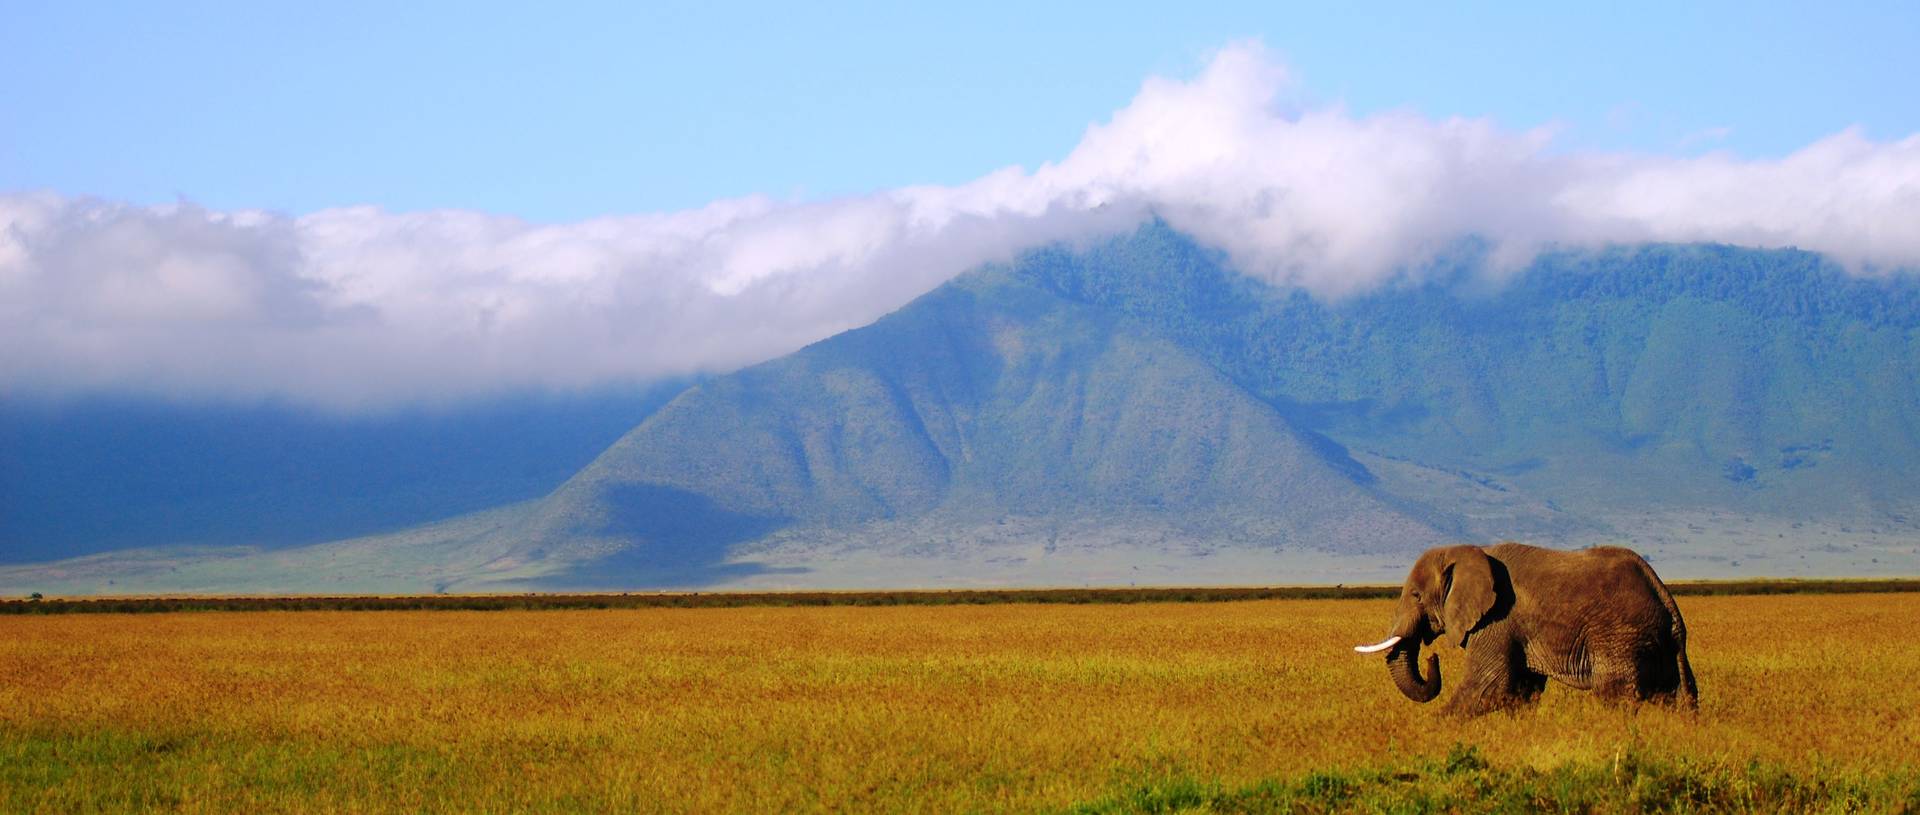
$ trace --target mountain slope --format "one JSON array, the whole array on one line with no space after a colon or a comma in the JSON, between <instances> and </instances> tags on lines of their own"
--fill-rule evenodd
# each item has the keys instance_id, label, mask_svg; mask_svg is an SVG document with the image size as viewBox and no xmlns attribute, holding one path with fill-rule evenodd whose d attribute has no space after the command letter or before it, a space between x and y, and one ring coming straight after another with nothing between
<instances>
[{"instance_id":1,"label":"mountain slope","mask_svg":"<svg viewBox=\"0 0 1920 815\"><path fill-rule=\"evenodd\" d=\"M944 525L1071 522L1122 529L1146 520L1177 525L1189 545L1402 552L1439 541L1452 524L1448 516L1374 492L1367 472L1327 441L1301 432L1275 411L1177 345L1134 331L1108 313L1061 300L1008 273L986 271L949 285L871 326L824 341L786 358L693 388L644 422L544 502L532 534L548 555L572 560L618 551L636 576L722 553L726 547L774 533L794 542L832 529L846 551L908 544L858 530L935 518ZM703 518L662 527L659 518ZM591 574L606 577L608 564L596 561Z\"/></svg>"}]
</instances>

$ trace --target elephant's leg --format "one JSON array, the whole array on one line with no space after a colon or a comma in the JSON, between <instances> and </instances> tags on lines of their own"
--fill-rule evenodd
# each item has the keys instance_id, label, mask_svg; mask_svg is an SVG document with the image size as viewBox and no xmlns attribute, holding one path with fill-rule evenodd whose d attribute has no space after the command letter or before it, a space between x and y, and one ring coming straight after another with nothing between
<instances>
[{"instance_id":1,"label":"elephant's leg","mask_svg":"<svg viewBox=\"0 0 1920 815\"><path fill-rule=\"evenodd\" d=\"M1546 677L1527 668L1521 649L1510 640L1479 637L1469 645L1465 675L1444 710L1452 716L1470 717L1532 703L1545 686Z\"/></svg>"},{"instance_id":2,"label":"elephant's leg","mask_svg":"<svg viewBox=\"0 0 1920 815\"><path fill-rule=\"evenodd\" d=\"M1670 705L1681 703L1689 680L1678 652L1678 648L1670 638L1663 638L1655 646L1643 650L1637 657L1639 699Z\"/></svg>"},{"instance_id":3,"label":"elephant's leg","mask_svg":"<svg viewBox=\"0 0 1920 815\"><path fill-rule=\"evenodd\" d=\"M1634 703L1671 698L1678 684L1672 653L1662 655L1659 647L1645 646L1627 652L1595 657L1593 691L1604 700L1614 703Z\"/></svg>"},{"instance_id":4,"label":"elephant's leg","mask_svg":"<svg viewBox=\"0 0 1920 815\"><path fill-rule=\"evenodd\" d=\"M1630 665L1623 665L1604 670L1596 665L1593 683L1593 692L1604 701L1616 704L1640 702L1642 698L1638 678Z\"/></svg>"},{"instance_id":5,"label":"elephant's leg","mask_svg":"<svg viewBox=\"0 0 1920 815\"><path fill-rule=\"evenodd\" d=\"M1545 674L1534 672L1523 665L1515 668L1512 688L1515 698L1521 703L1529 704L1535 702L1546 687L1549 677Z\"/></svg>"},{"instance_id":6,"label":"elephant's leg","mask_svg":"<svg viewBox=\"0 0 1920 815\"><path fill-rule=\"evenodd\" d=\"M1637 684L1636 698L1642 701L1670 705L1674 702L1677 683L1670 678L1662 676L1656 671L1642 671Z\"/></svg>"}]
</instances>

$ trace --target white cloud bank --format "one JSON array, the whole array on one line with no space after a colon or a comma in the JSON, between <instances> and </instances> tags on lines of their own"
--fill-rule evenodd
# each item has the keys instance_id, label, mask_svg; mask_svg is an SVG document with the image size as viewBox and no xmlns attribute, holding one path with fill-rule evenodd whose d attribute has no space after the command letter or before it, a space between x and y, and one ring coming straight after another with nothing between
<instances>
[{"instance_id":1,"label":"white cloud bank","mask_svg":"<svg viewBox=\"0 0 1920 815\"><path fill-rule=\"evenodd\" d=\"M1508 132L1487 121L1396 113L1359 117L1337 109L1283 110L1287 75L1254 44L1226 48L1192 81L1153 78L1109 123L1093 126L1067 158L1031 171L1011 167L958 187L911 187L843 200L796 204L757 197L719 201L697 210L546 225L458 210L396 215L372 208L335 209L298 217L174 206L142 207L49 194L0 195L0 391L52 394L127 392L186 398L274 398L338 409L449 401L515 389L561 389L739 367L870 321L966 269L1037 244L1122 232L1155 211L1173 226L1227 251L1244 272L1338 297L1372 287L1471 233L1494 242L1497 257L1519 263L1540 247L1624 241L1710 241L1824 251L1861 272L1920 265L1920 135L1883 143L1846 130L1777 160L1553 154L1547 132Z\"/></svg>"}]
</instances>

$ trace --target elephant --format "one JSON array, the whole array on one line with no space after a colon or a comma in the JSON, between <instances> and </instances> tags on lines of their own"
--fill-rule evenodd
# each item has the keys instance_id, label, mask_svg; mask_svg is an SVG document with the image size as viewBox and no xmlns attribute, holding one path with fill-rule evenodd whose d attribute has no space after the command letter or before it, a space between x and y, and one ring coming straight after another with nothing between
<instances>
[{"instance_id":1,"label":"elephant","mask_svg":"<svg viewBox=\"0 0 1920 815\"><path fill-rule=\"evenodd\" d=\"M1363 654L1384 652L1396 688L1414 702L1430 702L1442 691L1437 655L1429 654L1424 678L1418 668L1421 647L1442 637L1466 650L1465 678L1444 707L1446 713L1463 718L1534 703L1550 678L1613 702L1658 702L1689 710L1698 709L1698 690L1686 653L1686 627L1669 590L1642 556L1627 548L1604 546L1568 552L1509 542L1488 546L1461 545L1429 549L1414 564L1403 586L1389 636L1377 644L1354 648Z\"/></svg>"}]
</instances>

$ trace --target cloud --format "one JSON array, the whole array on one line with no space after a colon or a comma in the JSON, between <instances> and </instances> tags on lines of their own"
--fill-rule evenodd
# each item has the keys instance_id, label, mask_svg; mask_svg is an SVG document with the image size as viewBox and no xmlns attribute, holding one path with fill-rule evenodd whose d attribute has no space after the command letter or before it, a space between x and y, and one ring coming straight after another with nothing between
<instances>
[{"instance_id":1,"label":"cloud","mask_svg":"<svg viewBox=\"0 0 1920 815\"><path fill-rule=\"evenodd\" d=\"M1508 131L1485 119L1432 119L1403 111L1359 117L1337 107L1293 109L1287 72L1253 43L1226 47L1192 80L1148 79L1130 105L1088 130L1070 155L1032 170L1008 168L963 185L912 187L826 202L726 199L695 210L544 225L475 212L390 213L374 208L335 209L304 215L210 211L187 204L146 207L46 193L0 195L0 390L58 395L102 391L213 399L275 398L337 410L441 402L525 389L569 389L745 366L874 319L966 269L1043 243L1120 233L1153 214L1227 253L1243 272L1334 298L1370 290L1472 234L1490 242L1507 269L1547 246L1654 240L1799 247L1826 253L1864 274L1920 264L1920 136L1880 143L1848 129L1779 159L1554 153L1549 131Z\"/></svg>"}]
</instances>

